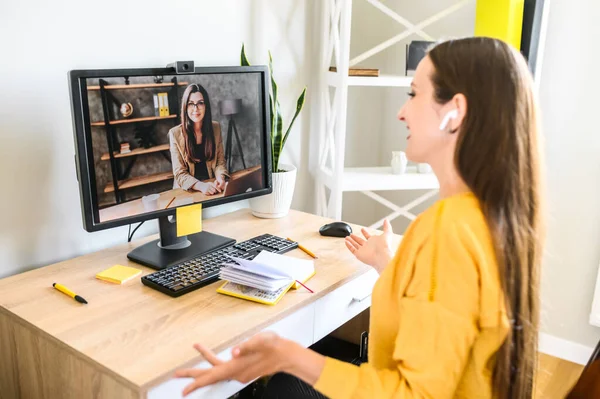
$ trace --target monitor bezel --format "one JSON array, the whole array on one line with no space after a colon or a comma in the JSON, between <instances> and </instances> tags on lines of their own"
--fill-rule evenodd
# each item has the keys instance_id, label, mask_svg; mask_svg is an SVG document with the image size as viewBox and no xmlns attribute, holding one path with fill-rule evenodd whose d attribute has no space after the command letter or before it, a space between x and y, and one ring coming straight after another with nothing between
<instances>
[{"instance_id":1,"label":"monitor bezel","mask_svg":"<svg viewBox=\"0 0 600 399\"><path fill-rule=\"evenodd\" d=\"M79 185L83 225L86 231L93 232L158 218L175 214L177 207L142 214L103 222L99 222L99 213L98 200L95 188L95 171L91 173L94 168L93 152L91 140L91 128L88 109L87 85L86 78L99 78L173 75L183 78L188 75L209 74L260 73L261 111L263 123L261 134L261 154L263 177L265 183L265 188L250 192L227 197L212 199L201 202L203 208L207 208L243 200L272 193L271 127L270 120L269 88L270 80L267 66L258 66L231 66L195 67L194 72L187 74L177 74L174 68L158 68L84 69L72 70L68 72L69 91L71 99L76 172Z\"/></svg>"}]
</instances>

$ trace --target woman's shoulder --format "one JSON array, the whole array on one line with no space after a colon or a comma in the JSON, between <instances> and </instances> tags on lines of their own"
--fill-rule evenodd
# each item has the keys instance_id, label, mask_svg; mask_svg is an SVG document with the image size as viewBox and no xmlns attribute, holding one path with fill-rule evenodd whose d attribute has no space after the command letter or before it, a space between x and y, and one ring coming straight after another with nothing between
<instances>
[{"instance_id":1,"label":"woman's shoulder","mask_svg":"<svg viewBox=\"0 0 600 399\"><path fill-rule=\"evenodd\" d=\"M466 193L443 199L438 201L428 209L421 214L414 223L410 233L422 239L416 241L424 242L433 236L440 238L452 236L453 240L457 240L465 245L470 246L490 248L491 240L491 234L484 214L479 201L473 193Z\"/></svg>"},{"instance_id":2,"label":"woman's shoulder","mask_svg":"<svg viewBox=\"0 0 600 399\"><path fill-rule=\"evenodd\" d=\"M213 120L212 123L213 131L215 135L220 135L221 133L220 123L217 121Z\"/></svg>"},{"instance_id":3,"label":"woman's shoulder","mask_svg":"<svg viewBox=\"0 0 600 399\"><path fill-rule=\"evenodd\" d=\"M176 126L175 126L169 130L168 134L171 136L175 137L173 138L178 138L182 136L183 136L183 134L182 125L180 124Z\"/></svg>"},{"instance_id":4,"label":"woman's shoulder","mask_svg":"<svg viewBox=\"0 0 600 399\"><path fill-rule=\"evenodd\" d=\"M487 230L487 224L479 201L475 195L469 192L457 195L437 201L434 205L425 211L421 216L429 222L434 224L438 229L446 227L449 228L468 225L474 228Z\"/></svg>"}]
</instances>

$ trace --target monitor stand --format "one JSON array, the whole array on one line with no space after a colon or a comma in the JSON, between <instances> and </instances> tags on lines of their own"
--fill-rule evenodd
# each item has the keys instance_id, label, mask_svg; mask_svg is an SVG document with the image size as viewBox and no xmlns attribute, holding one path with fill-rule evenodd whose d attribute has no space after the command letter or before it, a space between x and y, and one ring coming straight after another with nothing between
<instances>
[{"instance_id":1,"label":"monitor stand","mask_svg":"<svg viewBox=\"0 0 600 399\"><path fill-rule=\"evenodd\" d=\"M160 239L149 242L134 249L127 254L128 259L146 266L159 270L198 256L208 252L232 245L236 242L234 239L203 231L192 235L177 237L176 224L176 220L175 216L158 217Z\"/></svg>"}]
</instances>

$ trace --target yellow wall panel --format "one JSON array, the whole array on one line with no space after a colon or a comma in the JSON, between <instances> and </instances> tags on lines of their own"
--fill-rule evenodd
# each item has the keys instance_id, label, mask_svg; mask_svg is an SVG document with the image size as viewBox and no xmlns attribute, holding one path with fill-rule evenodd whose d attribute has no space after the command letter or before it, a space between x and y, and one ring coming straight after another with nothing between
<instances>
[{"instance_id":1,"label":"yellow wall panel","mask_svg":"<svg viewBox=\"0 0 600 399\"><path fill-rule=\"evenodd\" d=\"M520 49L523 16L524 0L477 0L476 11L475 32L475 36L488 36L503 40L518 49Z\"/></svg>"}]
</instances>

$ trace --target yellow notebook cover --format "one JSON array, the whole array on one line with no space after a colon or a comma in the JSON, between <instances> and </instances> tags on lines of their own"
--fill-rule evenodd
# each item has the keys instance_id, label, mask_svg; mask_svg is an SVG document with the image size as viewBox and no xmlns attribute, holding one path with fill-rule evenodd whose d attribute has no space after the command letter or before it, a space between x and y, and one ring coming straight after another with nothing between
<instances>
[{"instance_id":1,"label":"yellow notebook cover","mask_svg":"<svg viewBox=\"0 0 600 399\"><path fill-rule=\"evenodd\" d=\"M235 283L225 281L225 283L218 288L216 292L223 294L264 304L271 305L275 305L294 284L294 282L273 292L261 290L256 288L250 287Z\"/></svg>"},{"instance_id":2,"label":"yellow notebook cover","mask_svg":"<svg viewBox=\"0 0 600 399\"><path fill-rule=\"evenodd\" d=\"M141 274L141 270L135 268L119 265L115 265L99 273L94 276L98 279L105 281L111 282L117 284L123 284Z\"/></svg>"},{"instance_id":3,"label":"yellow notebook cover","mask_svg":"<svg viewBox=\"0 0 600 399\"><path fill-rule=\"evenodd\" d=\"M296 289L305 288L297 282L294 282L292 286L293 289ZM301 282L306 285L307 281L311 279L316 273L316 269L314 272L303 281Z\"/></svg>"}]
</instances>

